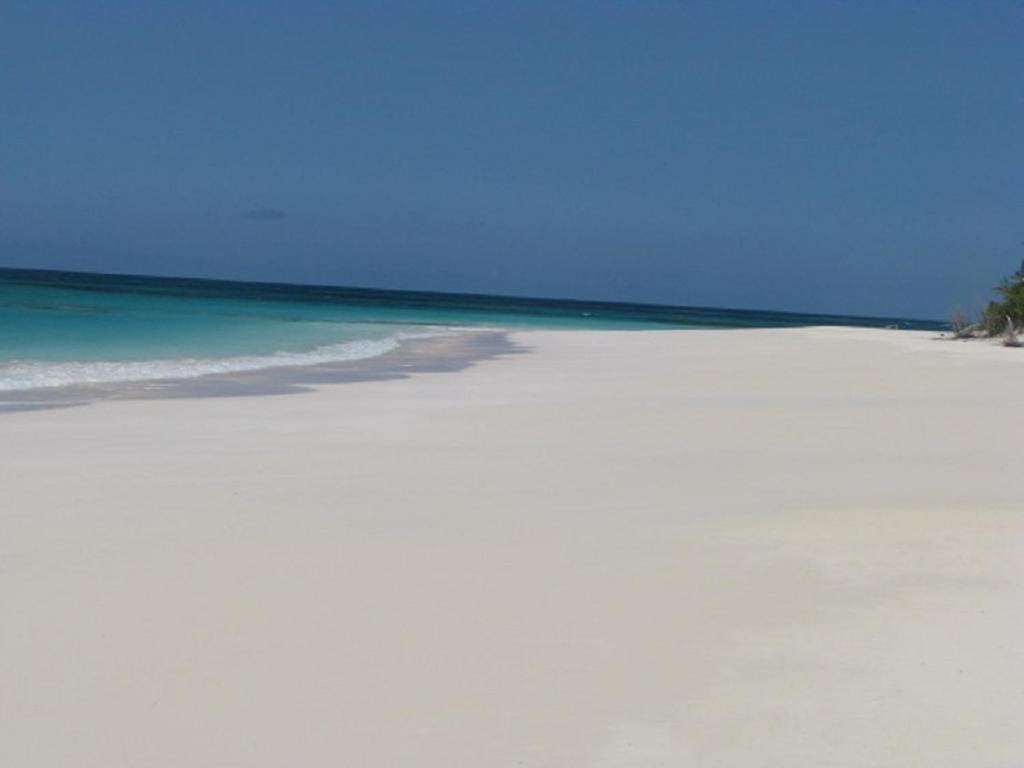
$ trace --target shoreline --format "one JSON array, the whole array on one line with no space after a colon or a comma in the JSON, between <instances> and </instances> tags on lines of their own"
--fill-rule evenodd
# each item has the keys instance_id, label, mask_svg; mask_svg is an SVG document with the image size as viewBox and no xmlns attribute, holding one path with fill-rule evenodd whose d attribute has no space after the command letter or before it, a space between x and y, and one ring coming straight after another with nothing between
<instances>
[{"instance_id":1,"label":"shoreline","mask_svg":"<svg viewBox=\"0 0 1024 768\"><path fill-rule=\"evenodd\" d=\"M419 373L455 371L493 357L522 351L512 336L527 340L533 333L543 333L552 329L492 328L485 329L459 328L434 336L400 340L396 349L371 357L325 363L276 366L225 373L209 373L187 378L146 379L92 384L76 384L0 392L0 413L75 407L102 401L123 400L293 394L308 391L322 385L400 378ZM675 328L630 330L626 333L720 333L724 332L743 333L776 332L789 334L819 331L840 333L865 331L891 341L899 338L937 342L969 341L930 331L898 329L872 329L837 326L808 326L799 328L720 328ZM624 331L592 331L584 329L557 329L557 333L620 333ZM994 342L974 347L1004 347Z\"/></svg>"},{"instance_id":2,"label":"shoreline","mask_svg":"<svg viewBox=\"0 0 1024 768\"><path fill-rule=\"evenodd\" d=\"M80 384L0 392L0 413L82 406L102 401L178 398L225 397L291 394L308 391L320 385L361 381L379 381L405 377L418 373L457 371L491 357L516 351L505 330L459 330L423 338L401 339L395 349L372 357L316 364L277 366L237 372L205 374L188 378L138 380L97 384Z\"/></svg>"},{"instance_id":3,"label":"shoreline","mask_svg":"<svg viewBox=\"0 0 1024 768\"><path fill-rule=\"evenodd\" d=\"M930 333L811 328L744 331L528 331L508 335L513 350L437 373L319 385L294 397L239 396L101 401L91 407L18 413L5 419L0 451L5 503L0 508L0 606L0 760L3 764L128 766L335 764L432 768L825 765L835 768L930 766L1004 768L1024 753L1024 664L1016 641L1024 632L1024 500L1016 459L1024 424L1019 406L1024 357L1002 348L938 343Z\"/></svg>"}]
</instances>

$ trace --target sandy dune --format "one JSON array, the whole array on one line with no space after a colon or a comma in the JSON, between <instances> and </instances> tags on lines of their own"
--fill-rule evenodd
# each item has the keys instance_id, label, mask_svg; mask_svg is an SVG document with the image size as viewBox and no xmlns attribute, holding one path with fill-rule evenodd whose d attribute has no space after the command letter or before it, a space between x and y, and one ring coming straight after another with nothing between
<instances>
[{"instance_id":1,"label":"sandy dune","mask_svg":"<svg viewBox=\"0 0 1024 768\"><path fill-rule=\"evenodd\" d=\"M940 343L923 334L846 328L728 332L537 332L512 335L524 352L482 362L466 371L324 387L315 393L279 396L119 402L0 416L0 764L7 766L148 766L572 767L1017 766L1024 755L1024 498L1020 450L1024 433L1024 353L978 344Z\"/></svg>"}]
</instances>

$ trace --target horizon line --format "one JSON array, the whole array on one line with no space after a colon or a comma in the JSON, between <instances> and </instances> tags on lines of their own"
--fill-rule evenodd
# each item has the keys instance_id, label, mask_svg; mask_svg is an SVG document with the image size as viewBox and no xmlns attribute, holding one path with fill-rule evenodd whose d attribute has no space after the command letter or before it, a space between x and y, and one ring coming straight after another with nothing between
<instances>
[{"instance_id":1,"label":"horizon line","mask_svg":"<svg viewBox=\"0 0 1024 768\"><path fill-rule=\"evenodd\" d=\"M847 313L817 312L760 308L654 303L609 299L571 298L556 296L527 296L516 294L490 293L471 291L389 288L327 283L284 282L215 277L201 277L182 275L158 275L127 272L88 271L53 268L12 267L0 264L0 272L42 273L120 278L132 278L144 280L189 281L201 283L225 283L239 285L304 289L323 289L350 290L384 294L408 294L458 297L463 298L503 299L530 302L556 302L569 304L629 307L644 307L669 310L704 311L724 311L738 313L825 317L847 319L907 321L918 323L949 324L944 320L891 315L868 315Z\"/></svg>"}]
</instances>

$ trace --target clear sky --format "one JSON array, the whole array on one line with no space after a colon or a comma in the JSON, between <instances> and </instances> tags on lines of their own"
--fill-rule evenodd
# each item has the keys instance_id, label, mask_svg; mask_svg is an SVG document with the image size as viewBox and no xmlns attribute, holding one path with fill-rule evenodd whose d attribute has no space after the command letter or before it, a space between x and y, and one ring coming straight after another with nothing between
<instances>
[{"instance_id":1,"label":"clear sky","mask_svg":"<svg viewBox=\"0 0 1024 768\"><path fill-rule=\"evenodd\" d=\"M952 304L980 299L1024 254L1024 2L813 1L429 2L138 2L6 0L0 4L0 261L2 265L782 309L943 317Z\"/></svg>"}]
</instances>

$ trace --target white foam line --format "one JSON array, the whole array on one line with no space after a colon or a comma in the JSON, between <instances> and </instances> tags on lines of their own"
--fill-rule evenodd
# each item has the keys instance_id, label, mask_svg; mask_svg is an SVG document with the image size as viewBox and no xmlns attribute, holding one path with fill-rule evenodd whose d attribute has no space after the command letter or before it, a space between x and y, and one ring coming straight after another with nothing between
<instances>
[{"instance_id":1,"label":"white foam line","mask_svg":"<svg viewBox=\"0 0 1024 768\"><path fill-rule=\"evenodd\" d=\"M17 361L0 365L0 391L22 391L80 385L151 381L155 380L193 378L207 375L250 371L280 367L304 366L364 359L380 356L397 348L403 340L444 335L441 331L416 333L399 333L382 339L353 341L327 345L300 352L276 352L271 354L220 358L190 358L129 361L61 362Z\"/></svg>"}]
</instances>

